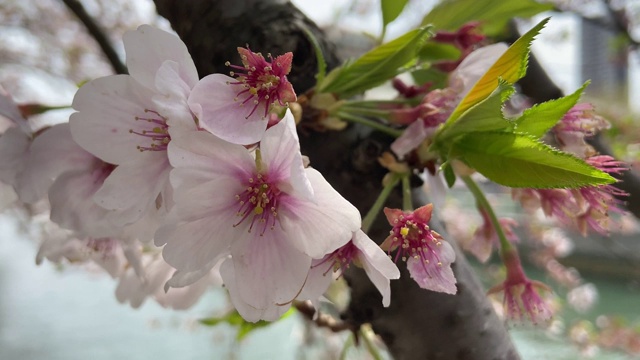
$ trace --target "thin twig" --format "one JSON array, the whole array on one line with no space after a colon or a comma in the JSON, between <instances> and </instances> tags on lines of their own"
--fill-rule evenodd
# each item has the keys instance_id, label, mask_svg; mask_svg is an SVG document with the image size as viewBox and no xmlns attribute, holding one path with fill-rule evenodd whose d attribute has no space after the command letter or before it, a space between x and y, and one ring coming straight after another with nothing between
<instances>
[{"instance_id":1,"label":"thin twig","mask_svg":"<svg viewBox=\"0 0 640 360\"><path fill-rule=\"evenodd\" d=\"M106 56L116 74L127 74L128 72L126 67L120 58L102 29L86 11L82 4L77 0L61 0L78 18L85 26L90 34L96 41Z\"/></svg>"},{"instance_id":2,"label":"thin twig","mask_svg":"<svg viewBox=\"0 0 640 360\"><path fill-rule=\"evenodd\" d=\"M295 308L309 320L315 323L318 327L322 327L327 328L333 332L340 332L346 330L350 330L355 334L356 330L353 324L343 321L336 319L330 315L322 313L319 313L317 317L314 317L316 310L312 304L308 301L295 301L294 304Z\"/></svg>"}]
</instances>

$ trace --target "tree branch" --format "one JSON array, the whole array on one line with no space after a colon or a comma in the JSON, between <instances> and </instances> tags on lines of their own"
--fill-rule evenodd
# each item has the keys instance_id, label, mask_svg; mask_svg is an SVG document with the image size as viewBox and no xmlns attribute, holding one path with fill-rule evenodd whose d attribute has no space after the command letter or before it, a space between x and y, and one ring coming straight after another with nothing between
<instances>
[{"instance_id":1,"label":"tree branch","mask_svg":"<svg viewBox=\"0 0 640 360\"><path fill-rule=\"evenodd\" d=\"M61 0L78 18L85 26L89 32L99 45L112 67L115 73L120 74L127 74L128 72L126 67L120 58L102 29L86 11L80 1L76 0Z\"/></svg>"}]
</instances>

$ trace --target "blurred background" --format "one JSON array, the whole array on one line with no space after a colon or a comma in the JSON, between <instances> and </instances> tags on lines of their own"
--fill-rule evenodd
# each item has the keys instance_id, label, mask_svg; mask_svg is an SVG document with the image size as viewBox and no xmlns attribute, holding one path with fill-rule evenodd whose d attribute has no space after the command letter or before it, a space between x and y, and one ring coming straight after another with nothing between
<instances>
[{"instance_id":1,"label":"blurred background","mask_svg":"<svg viewBox=\"0 0 640 360\"><path fill-rule=\"evenodd\" d=\"M339 358L348 334L331 335L323 330L314 330L296 314L272 325L255 330L238 342L236 328L226 324L208 328L197 321L229 310L222 290L212 290L193 308L187 311L167 310L149 300L136 310L116 301L114 294L116 283L104 273L70 265L34 264L39 240L24 211L7 207L0 216L0 359L206 359L294 359ZM563 270L581 272L581 283L570 290L558 286L559 304L564 309L548 329L515 328L511 331L524 359L574 359L581 356L602 359L623 359L640 356L640 240L636 220L630 216L619 220L620 228L609 237L584 238L568 230L550 240L561 254ZM640 40L640 0L597 0L559 1L553 2L560 11L542 14L531 20L516 21L525 30L545 16L552 16L552 20L533 45L534 54L556 84L566 93L574 92L587 78L592 81L586 95L613 125L608 137L616 156L635 165L640 158L640 56L637 46ZM1 0L0 5L0 83L18 103L38 103L53 106L69 106L79 83L114 73L94 40L61 0ZM356 55L371 47L383 26L377 0L294 0L296 6L341 41L341 45ZM122 33L144 23L170 30L168 23L157 16L152 0L82 0L83 7L103 28L123 59ZM402 15L388 27L385 39L390 40L417 26L436 1L410 0ZM496 190L492 195L502 215L525 220L506 194ZM43 126L67 121L71 109L61 109L34 116L35 122ZM449 206L459 216L472 207L472 199L457 193L450 197ZM548 263L532 257L530 263L534 278L547 279L554 274ZM490 284L501 274L498 265L482 269L483 278ZM348 358L369 358L367 351L349 350ZM2 208L12 201L9 194L0 199ZM536 272L536 266L548 269Z\"/></svg>"}]
</instances>

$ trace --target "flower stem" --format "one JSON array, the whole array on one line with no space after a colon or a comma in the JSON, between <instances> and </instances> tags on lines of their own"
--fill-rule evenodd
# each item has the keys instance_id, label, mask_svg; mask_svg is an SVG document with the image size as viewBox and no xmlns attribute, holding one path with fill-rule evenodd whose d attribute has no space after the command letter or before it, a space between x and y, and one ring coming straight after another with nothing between
<instances>
[{"instance_id":1,"label":"flower stem","mask_svg":"<svg viewBox=\"0 0 640 360\"><path fill-rule=\"evenodd\" d=\"M503 229L492 207L485 196L484 193L470 176L461 176L460 178L463 180L475 198L478 206L485 210L498 236L500 243L500 250L501 256L508 251L512 251L513 247L506 237Z\"/></svg>"},{"instance_id":2,"label":"flower stem","mask_svg":"<svg viewBox=\"0 0 640 360\"><path fill-rule=\"evenodd\" d=\"M343 120L364 125L385 133L394 137L398 137L402 134L402 130L395 129L383 124L376 121L371 120L361 116L355 115L350 114L342 111L338 111L336 116Z\"/></svg>"},{"instance_id":3,"label":"flower stem","mask_svg":"<svg viewBox=\"0 0 640 360\"><path fill-rule=\"evenodd\" d=\"M366 347L369 353L374 360L382 360L382 357L376 345L372 341L372 337L376 335L374 333L370 326L365 325L360 328L360 333Z\"/></svg>"},{"instance_id":4,"label":"flower stem","mask_svg":"<svg viewBox=\"0 0 640 360\"><path fill-rule=\"evenodd\" d=\"M406 211L414 211L413 207L411 195L410 178L410 176L411 175L407 174L402 177L402 186L403 206L403 210Z\"/></svg>"},{"instance_id":5,"label":"flower stem","mask_svg":"<svg viewBox=\"0 0 640 360\"><path fill-rule=\"evenodd\" d=\"M346 112L350 114L357 115L370 116L374 116L383 118L388 119L389 115L389 111L381 110L367 107L355 106L345 104L340 107L341 112Z\"/></svg>"},{"instance_id":6,"label":"flower stem","mask_svg":"<svg viewBox=\"0 0 640 360\"><path fill-rule=\"evenodd\" d=\"M366 215L362 222L362 230L366 233L368 232L373 223L388 197L393 189L398 183L400 179L400 175L393 173L392 172L390 181L384 186L381 192L376 200Z\"/></svg>"},{"instance_id":7,"label":"flower stem","mask_svg":"<svg viewBox=\"0 0 640 360\"><path fill-rule=\"evenodd\" d=\"M342 360L346 360L347 358L348 350L354 345L354 341L353 334L350 334L349 336L344 343L342 351L341 351L339 359Z\"/></svg>"}]
</instances>

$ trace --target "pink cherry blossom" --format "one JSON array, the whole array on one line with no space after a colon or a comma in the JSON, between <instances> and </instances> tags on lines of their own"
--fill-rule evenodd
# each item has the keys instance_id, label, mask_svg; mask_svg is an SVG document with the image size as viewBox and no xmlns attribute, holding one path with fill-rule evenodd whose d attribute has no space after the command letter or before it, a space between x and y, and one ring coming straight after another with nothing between
<instances>
[{"instance_id":1,"label":"pink cherry blossom","mask_svg":"<svg viewBox=\"0 0 640 360\"><path fill-rule=\"evenodd\" d=\"M449 80L449 87L442 89L437 89L428 93L417 107L410 109L401 109L392 111L391 120L399 123L410 124L400 137L392 143L391 149L401 158L418 147L421 143L435 134L438 127L446 121L457 105L500 56L506 51L507 47L504 43L498 43L480 48L470 53L451 74Z\"/></svg>"},{"instance_id":2,"label":"pink cherry blossom","mask_svg":"<svg viewBox=\"0 0 640 360\"><path fill-rule=\"evenodd\" d=\"M189 98L189 104L193 112L200 120L199 125L224 140L237 144L248 145L258 142L264 133L269 119L268 114L273 103L284 107L288 102L296 102L296 96L292 86L285 76L290 72L293 54L289 52L273 59L268 54L268 58L272 61L267 61L262 54L253 52L244 48L238 48L244 66L226 64L235 70L230 73L235 78L220 74L213 74L205 77L195 86Z\"/></svg>"},{"instance_id":3,"label":"pink cherry blossom","mask_svg":"<svg viewBox=\"0 0 640 360\"><path fill-rule=\"evenodd\" d=\"M519 257L516 251L512 250L503 255L503 260L506 266L507 276L503 283L492 288L488 292L489 295L503 291L504 295L503 303L507 314L507 318L511 320L523 322L526 316L534 324L547 321L551 318L552 312L542 297L540 296L539 291L547 292L551 292L550 288L539 281L531 280L525 275L521 265Z\"/></svg>"},{"instance_id":4,"label":"pink cherry blossom","mask_svg":"<svg viewBox=\"0 0 640 360\"><path fill-rule=\"evenodd\" d=\"M201 297L206 290L214 286L222 286L218 268L214 268L207 274L193 284L180 288L165 291L164 286L166 282L176 271L163 260L160 253L146 251L142 255L142 273L138 274L133 268L129 268L120 278L115 294L118 301L122 303L128 303L134 308L140 307L146 299L151 297L161 306L178 310L187 309L194 305Z\"/></svg>"},{"instance_id":5,"label":"pink cherry blossom","mask_svg":"<svg viewBox=\"0 0 640 360\"><path fill-rule=\"evenodd\" d=\"M135 31L127 32L124 37L124 44L130 75L117 75L100 78L87 83L76 94L73 103L76 112L70 118L71 132L75 141L83 148L103 161L118 166L107 178L102 188L95 193L95 200L100 206L113 211L108 214L114 223L122 226L133 223L155 208L168 208L171 203L171 191L168 179L171 168L166 150L173 131L195 128L195 121L188 107L187 99L191 90L198 81L197 71L184 43L175 36L144 24Z\"/></svg>"},{"instance_id":6,"label":"pink cherry blossom","mask_svg":"<svg viewBox=\"0 0 640 360\"><path fill-rule=\"evenodd\" d=\"M171 181L175 188L176 203L169 218L173 220L158 230L155 245L164 246L163 255L167 262L178 270L168 284L176 288L192 283L205 274L221 259L231 255L222 265L221 273L226 285L234 289L232 296L237 307L246 306L259 312L257 318L264 318L275 304L288 304L298 295L303 286L313 258L320 258L346 244L360 225L361 220L358 211L335 191L316 170L303 167L293 116L288 112L280 123L267 130L257 150L253 152L240 145L228 143L206 132L194 132L173 139L169 146L169 156L174 169L171 175Z\"/></svg>"},{"instance_id":7,"label":"pink cherry blossom","mask_svg":"<svg viewBox=\"0 0 640 360\"><path fill-rule=\"evenodd\" d=\"M350 242L319 260L314 260L314 264L306 282L311 283L311 278L315 276L321 278L315 281L326 281L328 286L329 282L332 278L331 273L336 272L342 274L352 263L364 269L370 279L382 295L382 300L385 307L389 307L391 294L390 283L390 279L397 279L401 276L398 269L381 248L361 230L354 233Z\"/></svg>"},{"instance_id":8,"label":"pink cherry blossom","mask_svg":"<svg viewBox=\"0 0 640 360\"><path fill-rule=\"evenodd\" d=\"M488 260L492 253L494 245L498 245L499 242L497 233L488 215L485 210L478 208L483 220L483 224L477 228L470 240L463 243L462 247L473 254L482 264ZM519 225L514 219L508 218L499 218L499 222L504 232L507 239L512 242L518 242L518 237L513 230L513 228Z\"/></svg>"},{"instance_id":9,"label":"pink cherry blossom","mask_svg":"<svg viewBox=\"0 0 640 360\"><path fill-rule=\"evenodd\" d=\"M421 288L444 293L453 294L457 292L455 277L450 265L455 261L455 253L451 245L442 238L440 234L430 229L428 225L432 214L432 203L419 208L412 212L407 212L397 209L384 208L384 212L389 222L393 227L388 238L384 242L381 247L391 252L397 249L395 256L396 263L400 259L407 262L407 266L412 278L416 281Z\"/></svg>"}]
</instances>

